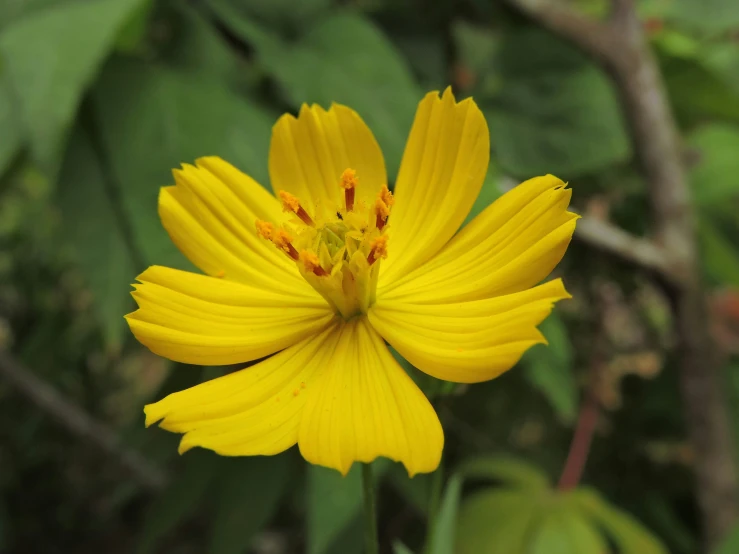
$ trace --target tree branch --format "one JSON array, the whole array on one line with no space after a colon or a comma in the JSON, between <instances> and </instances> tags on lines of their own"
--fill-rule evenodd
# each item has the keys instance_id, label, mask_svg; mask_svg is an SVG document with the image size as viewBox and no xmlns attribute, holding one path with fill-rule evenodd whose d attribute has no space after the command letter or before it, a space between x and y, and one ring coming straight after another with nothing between
<instances>
[{"instance_id":1,"label":"tree branch","mask_svg":"<svg viewBox=\"0 0 739 554\"><path fill-rule=\"evenodd\" d=\"M631 0L613 0L613 10L608 22L591 21L555 0L506 0L510 5L526 14L541 25L576 44L600 63L611 75L620 94L635 146L648 182L657 243L663 248L667 256L671 286L679 345L680 380L688 430L696 458L695 464L698 500L701 507L706 545L715 545L727 532L739 514L736 476L732 453L732 440L725 401L720 387L719 364L709 331L709 317L700 275L693 209L687 179L678 148L678 133L656 61L648 45Z\"/></svg>"},{"instance_id":2,"label":"tree branch","mask_svg":"<svg viewBox=\"0 0 739 554\"><path fill-rule=\"evenodd\" d=\"M36 376L7 354L0 351L0 373L11 385L59 424L77 436L94 444L104 452L114 458L142 485L152 490L161 490L166 484L167 478L161 470L152 465L138 453L129 449L121 443L114 431L108 427L95 421L91 416L65 398L47 383Z\"/></svg>"}]
</instances>

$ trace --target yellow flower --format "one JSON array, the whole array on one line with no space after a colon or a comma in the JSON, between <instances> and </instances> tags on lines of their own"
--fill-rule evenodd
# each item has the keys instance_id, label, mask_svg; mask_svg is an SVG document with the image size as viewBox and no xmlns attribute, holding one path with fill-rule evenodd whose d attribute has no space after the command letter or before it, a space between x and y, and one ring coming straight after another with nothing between
<instances>
[{"instance_id":1,"label":"yellow flower","mask_svg":"<svg viewBox=\"0 0 739 554\"><path fill-rule=\"evenodd\" d=\"M566 211L572 192L555 176L533 178L508 192L457 233L481 188L489 161L489 134L485 118L471 98L458 103L448 88L441 97L434 91L420 101L393 194L388 189L384 158L370 130L355 111L335 103L329 110L303 105L297 118L286 114L274 125L269 160L271 183L280 200L220 158L208 157L173 172L176 185L162 188L159 200L160 217L175 244L206 276L154 265L140 275L133 294L140 308L126 317L135 337L154 352L178 362L207 365L244 363L275 354L253 366L174 394L145 408L147 426L159 421L162 428L183 434L179 452L198 446L226 455L274 455L297 444L306 461L347 472L354 461L369 462L381 455L403 463L411 475L437 468L445 438L434 408L389 352L386 341L417 368L437 378L466 383L490 380L513 366L529 346L546 341L536 327L549 314L555 301L569 297L560 279L536 286L555 268L569 244L577 216Z\"/></svg>"}]
</instances>

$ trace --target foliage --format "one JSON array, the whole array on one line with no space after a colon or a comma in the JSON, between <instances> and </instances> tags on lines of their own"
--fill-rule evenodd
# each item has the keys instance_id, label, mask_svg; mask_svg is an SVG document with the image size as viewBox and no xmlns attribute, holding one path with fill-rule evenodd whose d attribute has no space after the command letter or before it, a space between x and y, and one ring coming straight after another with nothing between
<instances>
[{"instance_id":1,"label":"foliage","mask_svg":"<svg viewBox=\"0 0 739 554\"><path fill-rule=\"evenodd\" d=\"M177 457L175 436L143 427L142 404L234 369L185 367L154 358L132 339L121 316L131 309L130 284L150 263L193 269L168 238L157 216L158 189L171 183L170 170L204 155L219 154L269 188L267 164L271 127L281 112L295 113L302 103L345 103L357 110L372 128L384 152L391 180L397 172L416 104L428 89L452 85L458 97L473 95L487 116L492 139L491 168L468 222L517 180L551 172L571 183L577 209L639 234L649 228L646 192L616 92L608 76L583 53L499 2L357 0L26 0L0 3L0 345L94 417L117 429L124 443L166 470L170 481L163 491L148 491L92 445L74 440L0 379L0 550L11 552L260 552L361 553L359 468L346 477L302 463L295 449L273 458L227 459L200 450ZM574 243L561 271L574 297L540 327L549 344L530 349L517 368L493 382L472 387L436 381L400 360L438 409L446 432L445 465L456 470L410 479L397 463L375 461L383 542L396 553L444 554L473 552L599 554L693 554L699 532L673 361L667 354L672 338L662 296L630 268ZM703 269L710 288L731 399L738 402L739 207L739 7L731 0L652 0L639 5L679 125L697 210ZM592 359L598 359L607 375L598 391L605 405L583 486L561 492L549 483L562 468ZM605 2L573 2L592 16L604 13ZM605 329L597 326L599 297L609 298ZM735 552L736 533L715 554Z\"/></svg>"}]
</instances>

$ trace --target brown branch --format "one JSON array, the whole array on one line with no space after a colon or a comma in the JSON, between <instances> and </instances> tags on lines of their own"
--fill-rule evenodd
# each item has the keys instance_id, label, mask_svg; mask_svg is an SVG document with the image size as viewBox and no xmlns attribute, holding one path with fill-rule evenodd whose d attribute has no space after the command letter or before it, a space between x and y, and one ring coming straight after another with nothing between
<instances>
[{"instance_id":1,"label":"brown branch","mask_svg":"<svg viewBox=\"0 0 739 554\"><path fill-rule=\"evenodd\" d=\"M65 398L51 386L28 370L6 353L0 351L0 375L40 409L49 415L56 422L80 438L89 441L116 460L142 485L152 490L160 490L166 485L167 479L160 469L153 466L138 453L129 449L122 444L113 430L95 420L83 410Z\"/></svg>"},{"instance_id":2,"label":"brown branch","mask_svg":"<svg viewBox=\"0 0 739 554\"><path fill-rule=\"evenodd\" d=\"M657 241L667 254L669 274L673 276L672 289L679 346L680 380L688 430L695 455L697 495L701 510L707 547L715 545L727 532L739 514L737 482L732 454L732 440L725 401L721 390L716 349L709 334L710 322L700 277L693 209L686 175L678 147L678 133L657 64L648 45L631 0L613 0L613 11L608 22L591 21L555 0L506 0L510 5L527 14L541 25L576 44L602 64L611 75L620 94L635 146L648 182Z\"/></svg>"}]
</instances>

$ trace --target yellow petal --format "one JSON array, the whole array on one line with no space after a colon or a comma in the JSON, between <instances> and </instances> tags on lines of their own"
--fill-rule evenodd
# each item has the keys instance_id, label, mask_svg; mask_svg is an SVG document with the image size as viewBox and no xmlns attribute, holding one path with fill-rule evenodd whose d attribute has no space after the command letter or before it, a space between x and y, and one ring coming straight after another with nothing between
<instances>
[{"instance_id":1,"label":"yellow petal","mask_svg":"<svg viewBox=\"0 0 739 554\"><path fill-rule=\"evenodd\" d=\"M440 99L436 91L430 93L420 102L405 150L395 189L395 204L389 220L390 245L388 258L380 275L380 283L391 282L431 258L457 231L469 212L481 188L488 166L490 146L488 129L484 116L471 98L457 103L449 87Z\"/></svg>"},{"instance_id":2,"label":"yellow petal","mask_svg":"<svg viewBox=\"0 0 739 554\"><path fill-rule=\"evenodd\" d=\"M325 328L334 319L334 315L326 302L319 296L310 297L269 291L234 282L153 265L140 275L133 295L139 305L139 309L125 317L137 339L155 353L178 362L206 365L218 365L240 363L260 358L287 347Z\"/></svg>"},{"instance_id":3,"label":"yellow petal","mask_svg":"<svg viewBox=\"0 0 739 554\"><path fill-rule=\"evenodd\" d=\"M536 327L549 315L555 302L569 297L560 278L522 292L481 300L443 304L416 304L378 301L369 311L369 320L375 329L404 357L416 367L435 377L449 381L469 383L489 380L511 368L529 347L546 341Z\"/></svg>"},{"instance_id":4,"label":"yellow petal","mask_svg":"<svg viewBox=\"0 0 739 554\"><path fill-rule=\"evenodd\" d=\"M561 181L552 175L529 180L509 191L480 214L445 246L436 256L414 271L378 288L378 298L386 303L392 301L415 303L445 303L482 299L524 290L540 282L549 275L564 254L571 239L578 216L567 211L572 191Z\"/></svg>"},{"instance_id":5,"label":"yellow petal","mask_svg":"<svg viewBox=\"0 0 739 554\"><path fill-rule=\"evenodd\" d=\"M273 455L285 450L297 442L300 420L307 394L316 383L316 373L322 366L322 360L328 356L338 336L334 325L319 334L312 336L258 364L171 395L145 408L147 426L161 420L160 426L167 430L184 434L180 444L180 453L197 446L210 449L222 455Z\"/></svg>"},{"instance_id":6,"label":"yellow petal","mask_svg":"<svg viewBox=\"0 0 739 554\"><path fill-rule=\"evenodd\" d=\"M192 262L207 274L272 290L315 296L311 288L300 276L295 264L271 243L256 235L255 220L281 221L284 216L277 200L252 179L218 157L199 158L196 166L184 165L183 169L173 171L176 186L162 187L159 198L159 211L163 224L173 241Z\"/></svg>"},{"instance_id":7,"label":"yellow petal","mask_svg":"<svg viewBox=\"0 0 739 554\"><path fill-rule=\"evenodd\" d=\"M320 215L327 216L343 199L343 191L339 185L342 172L348 168L354 169L359 182L355 192L357 200L372 202L387 180L385 165L381 151L371 131L357 113L344 105L333 104L328 111L317 105L309 107L304 104L300 110L298 119L288 113L281 117L273 128L269 159L269 168L272 187L274 191L284 190L298 197L310 214L317 206Z\"/></svg>"},{"instance_id":8,"label":"yellow petal","mask_svg":"<svg viewBox=\"0 0 739 554\"><path fill-rule=\"evenodd\" d=\"M393 358L379 335L363 317L344 323L340 336L325 370L316 386L310 390L299 432L299 445L301 453L309 462L339 470L343 475L348 472L353 462L370 462L380 455L402 462L411 476L417 473L434 471L438 466L443 446L443 434L439 420L428 400Z\"/></svg>"}]
</instances>

